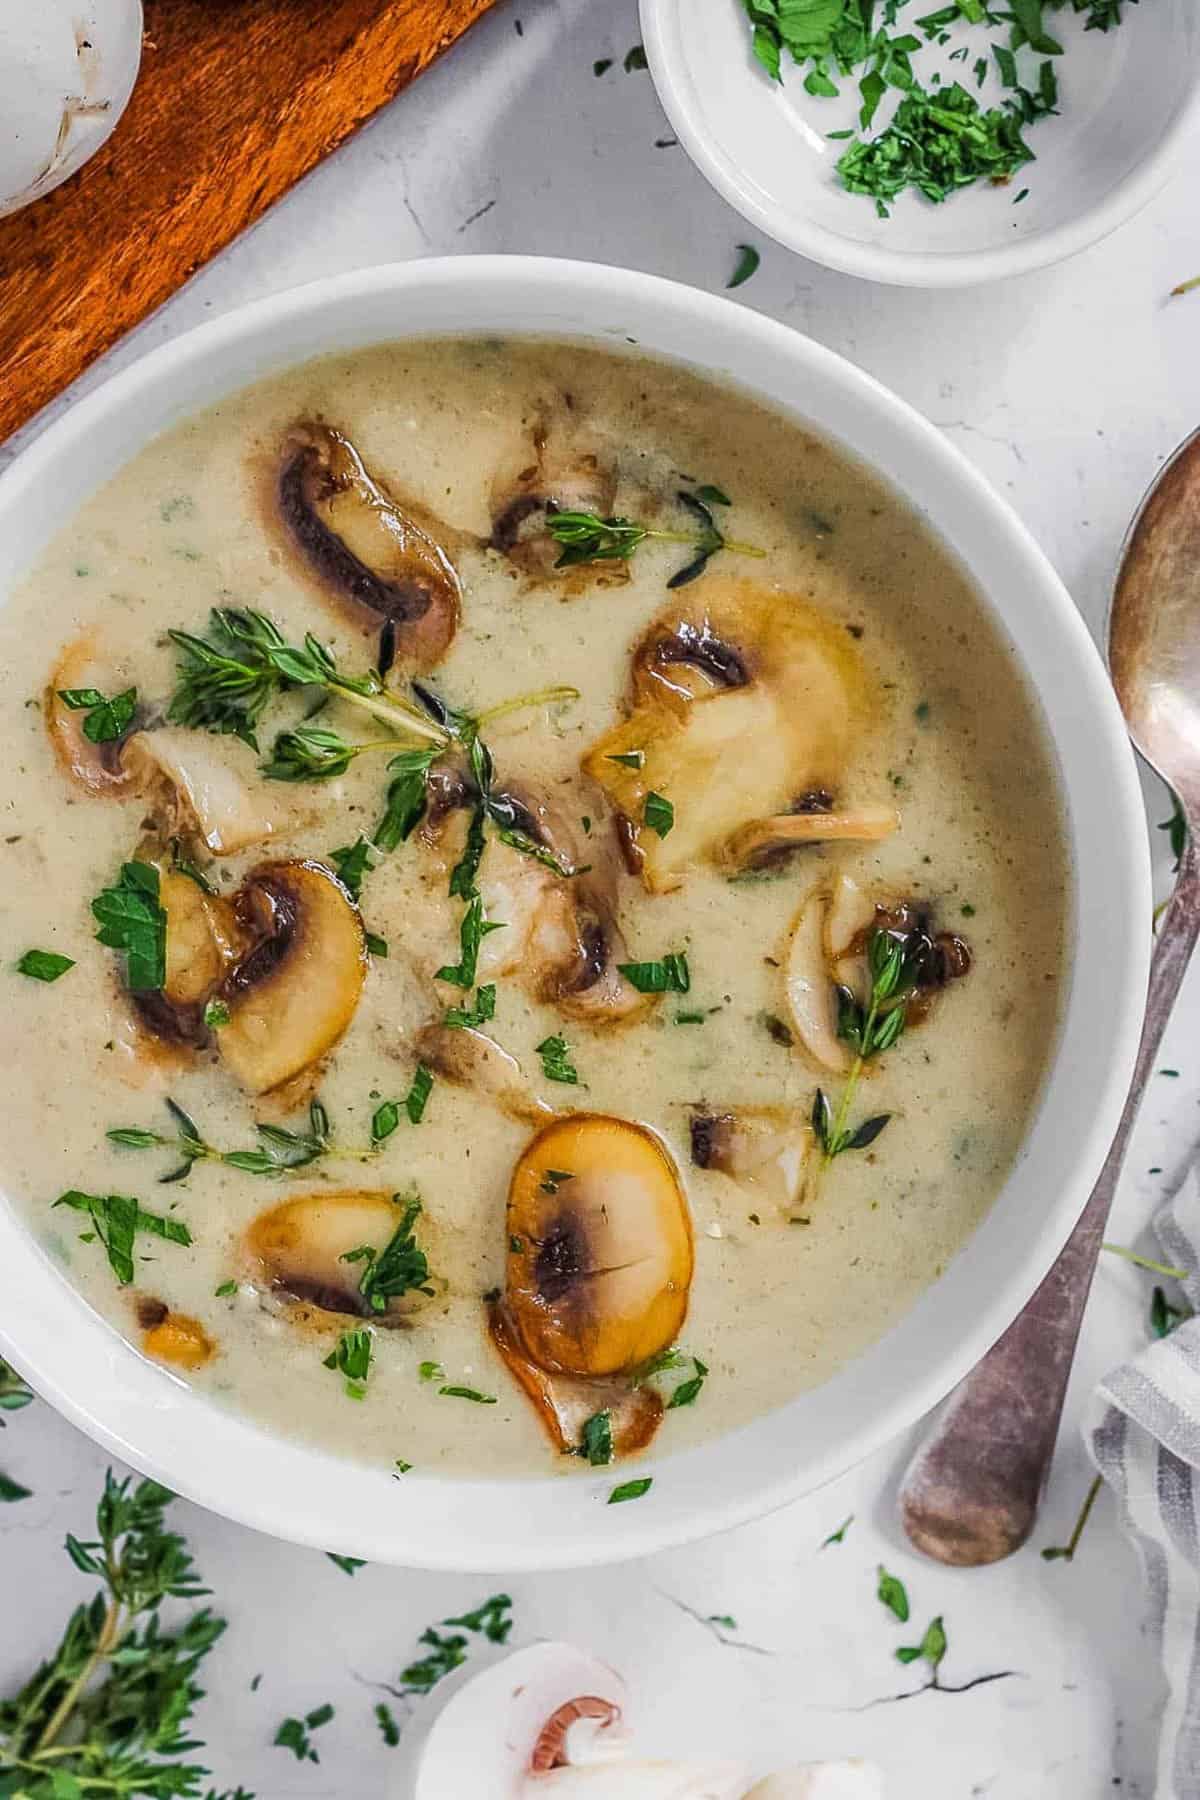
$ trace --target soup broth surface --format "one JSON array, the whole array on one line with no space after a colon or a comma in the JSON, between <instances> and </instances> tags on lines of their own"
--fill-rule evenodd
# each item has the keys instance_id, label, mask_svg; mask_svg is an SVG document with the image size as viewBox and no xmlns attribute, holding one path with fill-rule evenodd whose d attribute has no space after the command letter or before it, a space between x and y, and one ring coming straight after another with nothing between
<instances>
[{"instance_id":1,"label":"soup broth surface","mask_svg":"<svg viewBox=\"0 0 1200 1800\"><path fill-rule=\"evenodd\" d=\"M1013 1166L1053 1047L1064 975L1070 881L1052 763L1033 698L967 578L927 528L881 483L829 445L744 396L665 364L566 343L454 340L401 343L319 360L241 392L154 441L78 513L0 615L0 803L7 963L34 946L75 959L53 985L11 974L0 1019L0 1181L86 1299L137 1345L164 1311L197 1322L213 1351L202 1366L170 1372L276 1429L380 1466L473 1475L573 1472L490 1339L487 1300L506 1280L506 1192L539 1104L639 1121L670 1151L686 1196L696 1259L679 1344L688 1361L654 1378L667 1399L701 1362L707 1374L694 1400L666 1410L652 1451L671 1454L739 1426L824 1380L886 1332L936 1278L983 1217ZM472 716L554 685L579 697L515 709L483 727L498 779L550 805L610 893L629 963L684 954L691 986L652 997L632 1022L595 1026L538 994L534 951L492 978L502 931L483 941L477 983L457 990L434 973L459 962L464 901L446 892L451 855L423 825L364 876L360 910L377 946L346 1032L307 1079L278 1094L249 1094L221 1059L219 1022L205 1048L181 1052L147 1041L122 984L123 955L95 941L91 902L147 844L147 798L88 794L63 769L47 735L47 689L66 647L85 639L96 686L109 696L135 686L150 738L176 686L174 628L201 635L214 605L258 609L295 645L311 633L357 676L376 662L380 646L303 561L274 507L280 448L298 420L344 432L375 479L437 537L462 579L462 623L424 681ZM745 582L781 610L808 608L853 664L856 695L835 795L795 796L801 808L896 808L900 827L878 841L815 842L766 867L743 870L700 856L669 891L650 892L620 858L611 801L580 758L631 712L631 652L665 610L739 595ZM930 930L963 939L971 961L865 1070L846 1114L851 1127L888 1115L874 1140L829 1162L803 1136L820 1088L836 1113L846 1077L815 1062L799 1040L785 987L791 930L805 903L845 873L880 906L906 903ZM416 1189L432 1294L416 1297L400 1328L289 1306L248 1259L245 1233L259 1214L290 1197L357 1189L403 1194ZM558 454L589 482L597 461L616 478L604 514L695 537L702 521L675 498L711 483L732 503L706 502L721 533L763 555L722 548L687 586L666 587L695 551L673 538L646 538L629 555L534 578L489 544L503 487ZM318 859L374 830L390 776L387 751L366 750L328 781L264 781L258 769L280 731L300 724L320 693L293 688L272 698L256 728L260 754L235 738L195 734L270 815L271 839L215 859L182 835L215 892L230 896L264 859ZM437 1071L419 1124L406 1113L422 1029L492 980L495 1015L480 1026L518 1065L527 1118ZM110 1142L114 1127L178 1137L169 1095L218 1151L256 1148L256 1122L304 1132L317 1093L339 1150L289 1174L262 1176L208 1157L170 1185L179 1149ZM728 1116L778 1122L801 1143L806 1172L790 1191L774 1165L734 1175L695 1163L694 1120ZM88 1214L52 1203L68 1192L135 1196L143 1208L188 1225L190 1246L138 1231L132 1284L120 1285ZM371 1373L358 1400L325 1361L349 1327L373 1329ZM389 735L379 721L335 698L310 723L358 744ZM723 751L723 774L773 753L750 733ZM558 1036L578 1083L548 1080L541 1045ZM394 1100L400 1120L377 1153L364 1158L377 1108ZM705 791L667 793L681 843ZM388 682L409 693L403 655Z\"/></svg>"}]
</instances>

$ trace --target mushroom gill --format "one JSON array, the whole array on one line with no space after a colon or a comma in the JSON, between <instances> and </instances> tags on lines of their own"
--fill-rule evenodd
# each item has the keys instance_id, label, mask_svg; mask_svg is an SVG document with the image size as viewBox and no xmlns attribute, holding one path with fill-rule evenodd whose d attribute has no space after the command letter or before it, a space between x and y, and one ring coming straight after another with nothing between
<instances>
[{"instance_id":1,"label":"mushroom gill","mask_svg":"<svg viewBox=\"0 0 1200 1800\"><path fill-rule=\"evenodd\" d=\"M218 1034L221 1055L245 1087L259 1094L275 1089L318 1062L341 1037L356 1010L368 964L363 924L357 906L331 871L313 860L261 864L248 874L234 901L237 918L251 946L229 973L219 991L230 1015Z\"/></svg>"},{"instance_id":2,"label":"mushroom gill","mask_svg":"<svg viewBox=\"0 0 1200 1800\"><path fill-rule=\"evenodd\" d=\"M380 1191L355 1190L311 1194L292 1198L260 1213L245 1232L244 1251L247 1279L288 1303L295 1317L324 1327L333 1322L323 1315L351 1315L390 1328L403 1325L428 1292L429 1273L425 1253L416 1246L413 1230L420 1209L414 1200Z\"/></svg>"},{"instance_id":3,"label":"mushroom gill","mask_svg":"<svg viewBox=\"0 0 1200 1800\"><path fill-rule=\"evenodd\" d=\"M547 515L557 511L584 511L607 517L614 508L618 483L615 456L600 445L588 442L571 420L571 401L565 395L557 407L544 410L533 425L528 454L516 469L500 473L493 487L490 547L502 553L525 574L542 580L554 576L560 549L547 530ZM609 579L628 579L623 563L603 571Z\"/></svg>"},{"instance_id":4,"label":"mushroom gill","mask_svg":"<svg viewBox=\"0 0 1200 1800\"><path fill-rule=\"evenodd\" d=\"M492 1340L562 1449L575 1449L585 1419L605 1409L613 1415L614 1447L619 1451L642 1447L654 1433L662 1402L629 1380L635 1371L673 1342L685 1317L693 1268L691 1223L678 1171L663 1145L647 1130L622 1118L580 1113L546 1125L528 1143L514 1169L506 1212L507 1254L504 1292L491 1314Z\"/></svg>"},{"instance_id":5,"label":"mushroom gill","mask_svg":"<svg viewBox=\"0 0 1200 1800\"><path fill-rule=\"evenodd\" d=\"M462 604L459 576L438 536L445 528L412 503L401 504L371 475L354 445L342 432L321 423L305 422L294 426L285 440L278 468L275 498L278 516L307 568L359 626L373 634L389 620L394 626L396 658L416 668L430 668L440 660L456 633Z\"/></svg>"},{"instance_id":6,"label":"mushroom gill","mask_svg":"<svg viewBox=\"0 0 1200 1800\"><path fill-rule=\"evenodd\" d=\"M807 795L840 791L865 680L849 635L797 597L746 579L709 577L697 582L660 614L635 647L632 662L632 707L628 718L605 734L584 756L583 767L602 787L622 818L624 837L649 892L666 892L680 885L690 865L727 856L730 842L749 827L787 815ZM645 822L646 802L652 793L672 803L673 819L664 835ZM804 824L787 828L805 834L818 828Z\"/></svg>"},{"instance_id":7,"label":"mushroom gill","mask_svg":"<svg viewBox=\"0 0 1200 1800\"><path fill-rule=\"evenodd\" d=\"M915 987L904 1008L908 1024L915 1023L927 1015L937 992L969 972L972 952L960 935L936 930L929 911L908 901L876 901L843 872L831 884L815 888L806 898L792 927L784 974L789 1011L798 1041L816 1062L831 1072L845 1073L853 1062L849 1047L838 1034L839 992L848 992L862 1003L868 986L866 950L869 936L876 929L886 931L904 944L906 959L914 973Z\"/></svg>"}]
</instances>

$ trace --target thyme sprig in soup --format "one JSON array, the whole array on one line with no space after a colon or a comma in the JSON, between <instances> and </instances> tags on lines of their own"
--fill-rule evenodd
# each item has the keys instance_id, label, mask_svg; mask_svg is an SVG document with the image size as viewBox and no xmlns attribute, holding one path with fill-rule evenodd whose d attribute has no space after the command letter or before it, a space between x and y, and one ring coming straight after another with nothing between
<instances>
[{"instance_id":1,"label":"thyme sprig in soup","mask_svg":"<svg viewBox=\"0 0 1200 1800\"><path fill-rule=\"evenodd\" d=\"M62 532L0 618L10 991L1 1024L10 1076L0 1100L4 1184L83 1294L145 1352L222 1403L385 1469L580 1474L721 1434L825 1379L899 1319L983 1217L1017 1155L1053 1042L1065 961L1066 861L1050 756L1033 701L971 584L916 517L873 477L790 420L677 368L573 344L431 339L319 360L252 388L154 441Z\"/></svg>"}]
</instances>

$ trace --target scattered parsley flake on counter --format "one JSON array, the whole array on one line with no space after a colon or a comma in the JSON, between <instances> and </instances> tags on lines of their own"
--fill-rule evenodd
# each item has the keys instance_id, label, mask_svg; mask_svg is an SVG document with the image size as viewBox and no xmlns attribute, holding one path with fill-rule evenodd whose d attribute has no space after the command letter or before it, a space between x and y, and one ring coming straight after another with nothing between
<instances>
[{"instance_id":1,"label":"scattered parsley flake on counter","mask_svg":"<svg viewBox=\"0 0 1200 1800\"><path fill-rule=\"evenodd\" d=\"M131 687L109 699L93 688L57 690L57 697L71 710L88 709L82 725L83 735L94 744L114 742L124 734L133 720L137 703L137 688Z\"/></svg>"},{"instance_id":2,"label":"scattered parsley flake on counter","mask_svg":"<svg viewBox=\"0 0 1200 1800\"><path fill-rule=\"evenodd\" d=\"M690 992L690 974L686 954L682 952L673 952L658 960L618 965L618 971L641 993L677 992L684 993Z\"/></svg>"},{"instance_id":3,"label":"scattered parsley flake on counter","mask_svg":"<svg viewBox=\"0 0 1200 1800\"><path fill-rule=\"evenodd\" d=\"M23 975L44 983L53 983L75 965L75 960L58 953L35 949L24 952L14 967Z\"/></svg>"},{"instance_id":4,"label":"scattered parsley flake on counter","mask_svg":"<svg viewBox=\"0 0 1200 1800\"><path fill-rule=\"evenodd\" d=\"M646 796L643 807L643 823L663 840L669 834L674 824L674 806L669 800L655 791L651 791Z\"/></svg>"},{"instance_id":5,"label":"scattered parsley flake on counter","mask_svg":"<svg viewBox=\"0 0 1200 1800\"><path fill-rule=\"evenodd\" d=\"M386 1703L380 1702L375 1704L374 1715L386 1746L390 1748L398 1747L401 1740L400 1728L391 1710Z\"/></svg>"},{"instance_id":6,"label":"scattered parsley flake on counter","mask_svg":"<svg viewBox=\"0 0 1200 1800\"><path fill-rule=\"evenodd\" d=\"M136 860L123 864L117 883L101 892L90 905L99 929L95 935L102 944L126 953L126 982L133 993L161 990L165 982L167 915L159 900L160 882L157 868Z\"/></svg>"},{"instance_id":7,"label":"scattered parsley flake on counter","mask_svg":"<svg viewBox=\"0 0 1200 1800\"><path fill-rule=\"evenodd\" d=\"M551 1035L540 1042L536 1047L536 1052L541 1059L544 1076L548 1081L575 1086L579 1082L579 1075L570 1058L570 1052L566 1041L561 1035Z\"/></svg>"},{"instance_id":8,"label":"scattered parsley flake on counter","mask_svg":"<svg viewBox=\"0 0 1200 1800\"><path fill-rule=\"evenodd\" d=\"M648 66L645 50L643 44L637 43L630 48L623 59L623 68L626 73L631 72L646 70Z\"/></svg>"},{"instance_id":9,"label":"scattered parsley flake on counter","mask_svg":"<svg viewBox=\"0 0 1200 1800\"><path fill-rule=\"evenodd\" d=\"M1170 1068L1163 1068L1158 1071L1160 1075L1170 1078L1178 1078L1180 1073L1178 1069Z\"/></svg>"},{"instance_id":10,"label":"scattered parsley flake on counter","mask_svg":"<svg viewBox=\"0 0 1200 1800\"><path fill-rule=\"evenodd\" d=\"M877 1599L902 1623L906 1623L910 1617L910 1608L906 1589L902 1581L889 1573L880 1565L878 1571Z\"/></svg>"},{"instance_id":11,"label":"scattered parsley flake on counter","mask_svg":"<svg viewBox=\"0 0 1200 1800\"><path fill-rule=\"evenodd\" d=\"M617 1485L609 1494L606 1504L611 1505L639 1499L649 1491L653 1484L653 1477L642 1477Z\"/></svg>"},{"instance_id":12,"label":"scattered parsley flake on counter","mask_svg":"<svg viewBox=\"0 0 1200 1800\"><path fill-rule=\"evenodd\" d=\"M942 1617L938 1615L931 1621L919 1645L899 1647L895 1652L896 1660L905 1666L923 1660L929 1663L935 1678L939 1667L946 1654L948 1645Z\"/></svg>"},{"instance_id":13,"label":"scattered parsley flake on counter","mask_svg":"<svg viewBox=\"0 0 1200 1800\"><path fill-rule=\"evenodd\" d=\"M823 1541L820 1547L822 1549L843 1543L849 1528L853 1522L855 1515L851 1514L847 1516L843 1523Z\"/></svg>"},{"instance_id":14,"label":"scattered parsley flake on counter","mask_svg":"<svg viewBox=\"0 0 1200 1800\"><path fill-rule=\"evenodd\" d=\"M282 1721L273 1740L274 1746L290 1749L298 1760L319 1763L319 1757L308 1736L308 1732L318 1729L328 1723L334 1716L334 1707L327 1703L304 1715L303 1720L290 1717Z\"/></svg>"},{"instance_id":15,"label":"scattered parsley flake on counter","mask_svg":"<svg viewBox=\"0 0 1200 1800\"><path fill-rule=\"evenodd\" d=\"M133 1246L139 1230L185 1247L193 1242L189 1229L182 1221L145 1210L134 1197L122 1195L91 1195L71 1189L56 1200L54 1206L67 1206L90 1216L97 1236L105 1248L110 1264L121 1286L130 1285L134 1280Z\"/></svg>"},{"instance_id":16,"label":"scattered parsley flake on counter","mask_svg":"<svg viewBox=\"0 0 1200 1800\"><path fill-rule=\"evenodd\" d=\"M1179 283L1170 290L1170 297L1177 297L1185 295L1200 288L1200 276L1196 276Z\"/></svg>"},{"instance_id":17,"label":"scattered parsley flake on counter","mask_svg":"<svg viewBox=\"0 0 1200 1800\"><path fill-rule=\"evenodd\" d=\"M1152 1335L1158 1339L1166 1337L1191 1315L1190 1310L1175 1305L1168 1301L1164 1290L1157 1285L1153 1291L1150 1313L1150 1327Z\"/></svg>"},{"instance_id":18,"label":"scattered parsley flake on counter","mask_svg":"<svg viewBox=\"0 0 1200 1800\"><path fill-rule=\"evenodd\" d=\"M430 1654L409 1664L400 1674L404 1695L424 1695L467 1660L469 1640L461 1634L463 1630L482 1635L495 1644L505 1644L512 1627L511 1598L506 1594L497 1594L484 1601L479 1608L460 1617L442 1620L441 1625L461 1628L450 1637L433 1627L426 1628L417 1642L428 1649Z\"/></svg>"},{"instance_id":19,"label":"scattered parsley flake on counter","mask_svg":"<svg viewBox=\"0 0 1200 1800\"><path fill-rule=\"evenodd\" d=\"M440 1396L460 1398L480 1405L492 1405L497 1404L497 1397L485 1394L473 1388L453 1384L441 1386L438 1391Z\"/></svg>"},{"instance_id":20,"label":"scattered parsley flake on counter","mask_svg":"<svg viewBox=\"0 0 1200 1800\"><path fill-rule=\"evenodd\" d=\"M614 1461L614 1450L611 1412L606 1409L593 1415L585 1422L582 1432L579 1454L592 1466L606 1466Z\"/></svg>"},{"instance_id":21,"label":"scattered parsley flake on counter","mask_svg":"<svg viewBox=\"0 0 1200 1800\"><path fill-rule=\"evenodd\" d=\"M460 1616L445 1618L441 1623L447 1626L461 1628L485 1636L490 1642L501 1645L506 1643L511 1633L513 1622L511 1617L512 1599L507 1593L499 1593L489 1597L479 1607Z\"/></svg>"},{"instance_id":22,"label":"scattered parsley flake on counter","mask_svg":"<svg viewBox=\"0 0 1200 1800\"><path fill-rule=\"evenodd\" d=\"M326 1553L329 1560L345 1573L352 1576L356 1573L358 1569L366 1565L366 1559L360 1559L335 1553Z\"/></svg>"},{"instance_id":23,"label":"scattered parsley flake on counter","mask_svg":"<svg viewBox=\"0 0 1200 1800\"><path fill-rule=\"evenodd\" d=\"M32 1496L32 1490L24 1487L0 1471L0 1503L15 1503L21 1500Z\"/></svg>"},{"instance_id":24,"label":"scattered parsley flake on counter","mask_svg":"<svg viewBox=\"0 0 1200 1800\"><path fill-rule=\"evenodd\" d=\"M761 260L760 253L753 245L741 244L737 246L739 253L737 264L730 279L726 284L727 290L738 288L751 278L759 268Z\"/></svg>"}]
</instances>

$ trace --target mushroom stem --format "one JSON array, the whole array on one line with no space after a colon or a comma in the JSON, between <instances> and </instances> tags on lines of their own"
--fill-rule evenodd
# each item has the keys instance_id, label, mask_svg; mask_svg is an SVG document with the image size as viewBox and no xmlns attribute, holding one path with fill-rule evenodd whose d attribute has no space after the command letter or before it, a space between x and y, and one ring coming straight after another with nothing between
<instances>
[{"instance_id":1,"label":"mushroom stem","mask_svg":"<svg viewBox=\"0 0 1200 1800\"><path fill-rule=\"evenodd\" d=\"M376 718L424 742L448 748L452 740L450 734L431 720L417 707L400 696L381 688L373 693L331 676L326 686L339 698L366 711Z\"/></svg>"},{"instance_id":2,"label":"mushroom stem","mask_svg":"<svg viewBox=\"0 0 1200 1800\"><path fill-rule=\"evenodd\" d=\"M895 808L884 806L864 806L853 810L781 814L748 822L729 838L724 854L726 859L740 864L764 849L833 841L877 842L885 839L898 829L901 817Z\"/></svg>"},{"instance_id":3,"label":"mushroom stem","mask_svg":"<svg viewBox=\"0 0 1200 1800\"><path fill-rule=\"evenodd\" d=\"M487 709L477 716L477 725L482 726L521 710L538 705L550 705L574 701L580 699L580 690L570 685L556 685L522 696L518 696Z\"/></svg>"}]
</instances>

